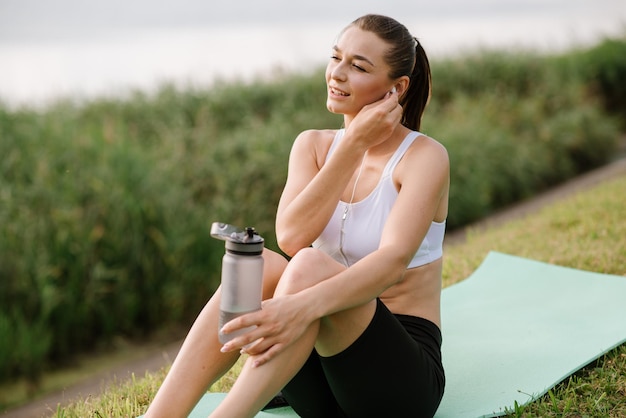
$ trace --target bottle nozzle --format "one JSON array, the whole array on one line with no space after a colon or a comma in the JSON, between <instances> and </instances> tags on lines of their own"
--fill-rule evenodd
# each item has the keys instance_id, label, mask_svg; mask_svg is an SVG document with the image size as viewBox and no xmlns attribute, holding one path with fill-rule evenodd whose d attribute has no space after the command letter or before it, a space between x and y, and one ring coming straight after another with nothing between
<instances>
[{"instance_id":1,"label":"bottle nozzle","mask_svg":"<svg viewBox=\"0 0 626 418\"><path fill-rule=\"evenodd\" d=\"M250 239L254 238L255 235L258 235L255 230L254 227L246 227L245 229L246 237L245 241L248 241L246 240Z\"/></svg>"},{"instance_id":2,"label":"bottle nozzle","mask_svg":"<svg viewBox=\"0 0 626 418\"><path fill-rule=\"evenodd\" d=\"M264 243L264 239L257 233L254 227L247 227L243 230L229 224L214 222L211 228L211 237L226 241L226 249L233 249L237 251L250 252L262 251Z\"/></svg>"}]
</instances>

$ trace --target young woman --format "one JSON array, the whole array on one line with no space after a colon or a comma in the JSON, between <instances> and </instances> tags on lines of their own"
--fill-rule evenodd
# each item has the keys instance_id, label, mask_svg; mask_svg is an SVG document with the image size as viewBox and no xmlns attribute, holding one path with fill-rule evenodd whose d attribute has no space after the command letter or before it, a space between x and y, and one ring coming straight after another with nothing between
<instances>
[{"instance_id":1,"label":"young woman","mask_svg":"<svg viewBox=\"0 0 626 418\"><path fill-rule=\"evenodd\" d=\"M422 115L430 95L430 67L423 48L404 26L389 17L368 14L353 22L339 35L326 71L328 110L344 115L345 129L302 132L294 142L289 163L289 173L277 212L276 233L280 248L293 259L288 263L278 254L265 250L264 309L238 318L223 326L224 333L254 325L258 327L222 346L217 340L217 317L220 294L219 289L200 314L146 416L185 417L209 386L223 375L243 352L248 355L243 370L226 398L210 417L253 417L280 390L300 417L433 417L443 394L445 379L441 360L440 305L443 238L448 207L449 165L446 149L436 141L418 132Z\"/></svg>"}]
</instances>

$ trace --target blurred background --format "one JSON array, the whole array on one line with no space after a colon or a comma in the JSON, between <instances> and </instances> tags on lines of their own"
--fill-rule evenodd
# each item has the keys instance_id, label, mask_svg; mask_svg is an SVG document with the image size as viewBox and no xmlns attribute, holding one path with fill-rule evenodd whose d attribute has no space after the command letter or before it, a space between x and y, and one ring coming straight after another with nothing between
<instances>
[{"instance_id":1,"label":"blurred background","mask_svg":"<svg viewBox=\"0 0 626 418\"><path fill-rule=\"evenodd\" d=\"M278 250L273 231L275 211L286 176L288 155L294 138L305 129L341 127L343 120L325 109L326 92L323 71L337 33L357 17L372 12L395 16L419 38L430 56L434 91L420 130L444 143L452 160L448 230L462 227L588 171L626 157L626 8L623 0L362 0L357 3L337 0L318 0L302 3L284 0L201 1L197 0L0 0L0 412L71 384L55 377L71 368L93 369L81 357L122 352L136 355L138 346L178 341L219 283L223 243L209 236L210 223L217 221L257 228L270 248ZM593 251L580 255L564 244L550 255L599 260L585 269L623 275L622 255L603 264ZM597 222L600 226L580 248L624 249L605 237L618 234L610 222ZM623 212L623 200L601 210ZM444 270L444 281L462 280Z\"/></svg>"},{"instance_id":2,"label":"blurred background","mask_svg":"<svg viewBox=\"0 0 626 418\"><path fill-rule=\"evenodd\" d=\"M0 0L0 99L10 105L43 103L59 96L90 97L97 95L119 95L131 88L149 91L165 81L183 85L206 85L221 80L241 80L288 71L307 71L326 62L329 49L337 33L348 23L362 14L374 12L396 17L420 39L431 57L453 54L471 47L521 47L545 50L556 50L589 44L601 37L622 32L626 21L626 6L622 0L453 0L427 1L405 0L365 0L357 2L330 0L319 0L297 4L289 0L208 2L199 0L91 0Z\"/></svg>"}]
</instances>

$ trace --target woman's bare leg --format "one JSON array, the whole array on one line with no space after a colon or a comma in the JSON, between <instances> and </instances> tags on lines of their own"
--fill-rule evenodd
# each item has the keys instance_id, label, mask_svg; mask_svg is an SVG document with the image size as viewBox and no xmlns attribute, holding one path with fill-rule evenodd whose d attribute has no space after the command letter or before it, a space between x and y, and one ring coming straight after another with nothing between
<instances>
[{"instance_id":1,"label":"woman's bare leg","mask_svg":"<svg viewBox=\"0 0 626 418\"><path fill-rule=\"evenodd\" d=\"M278 392L286 385L302 366L310 354L316 338L319 321L315 321L300 339L271 361L259 367L252 367L254 357L252 356L246 361L240 374L225 400L220 404L210 416L212 418L233 418L254 417L272 398Z\"/></svg>"},{"instance_id":2,"label":"woman's bare leg","mask_svg":"<svg viewBox=\"0 0 626 418\"><path fill-rule=\"evenodd\" d=\"M220 294L219 288L201 312L191 328L170 370L145 416L146 418L165 417L172 418L181 417L187 417L196 404L210 386L231 368L239 357L239 353L223 353L219 351L222 346L218 339L218 325ZM265 249L264 254L264 299L272 297L278 281L287 264L286 260L281 255Z\"/></svg>"},{"instance_id":3,"label":"woman's bare leg","mask_svg":"<svg viewBox=\"0 0 626 418\"><path fill-rule=\"evenodd\" d=\"M326 355L336 354L344 349L360 336L371 320L375 311L375 301L313 322L299 339L287 347L269 362L253 368L254 356L248 358L237 380L226 398L210 416L212 418L252 418L280 390L284 387L299 370L308 358L314 346ZM315 284L340 272L344 267L335 262L331 258L316 250L304 249L296 255L287 268L275 292L276 296L293 293Z\"/></svg>"}]
</instances>

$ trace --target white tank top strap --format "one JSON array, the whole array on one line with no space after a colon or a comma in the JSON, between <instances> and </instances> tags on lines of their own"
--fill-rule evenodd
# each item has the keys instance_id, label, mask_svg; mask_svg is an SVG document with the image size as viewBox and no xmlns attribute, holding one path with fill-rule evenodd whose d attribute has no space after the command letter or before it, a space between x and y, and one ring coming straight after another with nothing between
<instances>
[{"instance_id":1,"label":"white tank top strap","mask_svg":"<svg viewBox=\"0 0 626 418\"><path fill-rule=\"evenodd\" d=\"M389 175L391 175L395 167L404 155L409 147L420 134L419 132L411 131L404 139L393 155L388 162L382 174L383 178Z\"/></svg>"}]
</instances>

